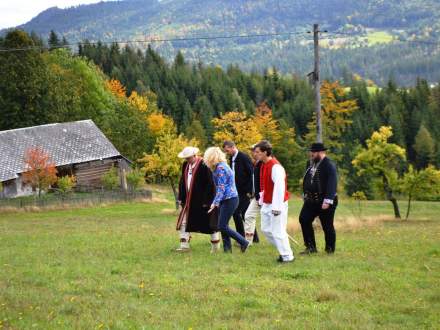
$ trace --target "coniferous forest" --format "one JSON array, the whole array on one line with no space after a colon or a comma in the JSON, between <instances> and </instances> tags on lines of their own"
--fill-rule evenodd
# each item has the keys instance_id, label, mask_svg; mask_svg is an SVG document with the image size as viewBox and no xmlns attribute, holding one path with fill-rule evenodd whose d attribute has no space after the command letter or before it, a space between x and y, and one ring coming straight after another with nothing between
<instances>
[{"instance_id":1,"label":"coniferous forest","mask_svg":"<svg viewBox=\"0 0 440 330\"><path fill-rule=\"evenodd\" d=\"M174 135L197 140L200 146L216 144L240 124L251 123L248 128L249 138L243 137L242 145L254 143L252 137L270 138L275 141L275 151L288 170L290 188L297 191L307 155L306 150L309 143L314 140L314 110L313 89L305 78L282 74L275 68L269 68L263 73L242 71L239 66L231 65L226 68L187 61L180 51L172 62L167 61L151 48L141 51L128 46L122 47L117 44L81 43L77 52L60 48L68 41L52 33L46 46L46 41L33 34L13 29L0 40L0 48L18 49L26 47L26 51L0 52L0 130L57 122L92 119L110 139L121 153L135 161L141 160L144 154L152 153L160 140L160 132L170 128ZM399 146L405 150L405 156L395 167L396 177L402 177L411 168L422 170L430 166L440 167L440 86L430 86L424 79L417 79L410 88L398 86L391 78L383 88L371 87L369 83L347 71L344 80L324 82L322 87L323 107L324 142L330 146L330 155L337 161L341 178L341 190L348 195L361 191L369 198L383 198L383 182L367 171L362 175L353 161L362 150L366 150L374 132L379 132L382 127L391 127L392 134L387 135L386 143ZM259 123L273 128L252 133Z\"/></svg>"}]
</instances>

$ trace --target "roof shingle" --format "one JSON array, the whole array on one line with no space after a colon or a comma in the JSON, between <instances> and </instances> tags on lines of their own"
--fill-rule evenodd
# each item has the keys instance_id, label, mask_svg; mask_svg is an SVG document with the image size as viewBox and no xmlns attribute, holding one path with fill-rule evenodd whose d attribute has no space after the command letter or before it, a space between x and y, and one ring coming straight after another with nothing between
<instances>
[{"instance_id":1,"label":"roof shingle","mask_svg":"<svg viewBox=\"0 0 440 330\"><path fill-rule=\"evenodd\" d=\"M99 129L92 120L84 120L75 122L51 124L3 131L0 131L0 182L16 178L18 174L23 172L25 168L24 159L25 152L30 148L40 147L49 154L56 166L79 163L96 160L114 157L121 156L119 152Z\"/></svg>"}]
</instances>

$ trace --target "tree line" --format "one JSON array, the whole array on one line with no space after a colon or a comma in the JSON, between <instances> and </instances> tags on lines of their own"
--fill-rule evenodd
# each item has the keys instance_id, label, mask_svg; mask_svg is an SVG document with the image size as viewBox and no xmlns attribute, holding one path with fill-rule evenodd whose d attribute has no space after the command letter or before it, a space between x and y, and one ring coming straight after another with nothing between
<instances>
[{"instance_id":1,"label":"tree line","mask_svg":"<svg viewBox=\"0 0 440 330\"><path fill-rule=\"evenodd\" d=\"M160 162L160 147L165 151L179 141L183 144L192 141L202 147L218 143L225 138L236 139L243 150L261 138L273 140L277 155L287 168L291 189L298 189L307 156L306 148L314 138L313 90L305 79L291 75L281 75L276 68L268 68L264 74L243 72L237 65L231 65L226 69L201 63L188 63L180 52L170 64L151 48L141 51L128 46L81 43L76 54L69 49L58 49L68 43L52 33L48 45L42 49L31 48L25 51L0 52L0 69L6 78L0 81L0 130L57 122L92 119L122 153L137 162L156 177L166 178L166 171L157 172L154 165ZM366 150L375 133L386 134L386 143L398 146L404 150L404 156L394 167L398 188L394 187L394 195L404 192L402 181L405 173L434 169L440 165L440 86L431 87L425 80L419 79L412 88L400 88L392 80L383 88L371 87L369 83L352 75L345 81L325 81L321 90L324 128L324 140L330 147L330 155L339 165L342 190L349 195L361 191L369 198L389 197L383 178L374 171L367 171L360 164L368 164L368 158L352 163ZM46 45L44 40L19 30L13 30L0 40L0 48L21 48ZM391 134L383 133L384 127L390 127ZM432 193L422 198L436 198Z\"/></svg>"}]
</instances>

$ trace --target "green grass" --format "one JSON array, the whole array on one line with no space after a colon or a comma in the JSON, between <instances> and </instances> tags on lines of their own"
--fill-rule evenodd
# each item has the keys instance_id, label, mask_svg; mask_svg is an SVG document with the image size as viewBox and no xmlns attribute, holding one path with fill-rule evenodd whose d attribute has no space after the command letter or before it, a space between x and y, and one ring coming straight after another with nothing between
<instances>
[{"instance_id":1,"label":"green grass","mask_svg":"<svg viewBox=\"0 0 440 330\"><path fill-rule=\"evenodd\" d=\"M236 248L232 255L210 255L208 237L194 234L191 254L177 254L171 250L178 245L172 203L161 197L149 203L129 203L82 209L56 211L0 213L0 328L21 329L190 329L292 329L296 328L347 329L439 329L440 292L439 288L440 256L440 203L415 203L411 221L394 221L389 217L392 211L390 202L365 202L361 219L352 214L353 204L343 200L337 212L338 238L336 255L328 256L323 253L310 257L297 256L295 263L280 266L274 261L278 254L265 240L242 255ZM301 233L295 226L300 205L299 200L292 200L290 210L290 220L294 238L301 242ZM317 235L320 251L323 245L322 232L318 230ZM293 245L296 253L300 249Z\"/></svg>"},{"instance_id":2,"label":"green grass","mask_svg":"<svg viewBox=\"0 0 440 330\"><path fill-rule=\"evenodd\" d=\"M370 31L372 32L368 32L366 38L370 46L383 43L389 43L393 41L393 36L389 33L385 31Z\"/></svg>"}]
</instances>

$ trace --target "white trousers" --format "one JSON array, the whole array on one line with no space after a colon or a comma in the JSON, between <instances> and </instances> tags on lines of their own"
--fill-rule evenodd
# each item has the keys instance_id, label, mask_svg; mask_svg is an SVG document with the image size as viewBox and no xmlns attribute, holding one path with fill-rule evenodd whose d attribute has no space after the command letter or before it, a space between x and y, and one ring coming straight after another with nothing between
<instances>
[{"instance_id":1,"label":"white trousers","mask_svg":"<svg viewBox=\"0 0 440 330\"><path fill-rule=\"evenodd\" d=\"M244 225L245 235L246 240L251 244L252 244L255 230L257 217L260 212L260 207L257 200L254 198L252 198L245 214Z\"/></svg>"},{"instance_id":2,"label":"white trousers","mask_svg":"<svg viewBox=\"0 0 440 330\"><path fill-rule=\"evenodd\" d=\"M289 241L287 233L287 226L288 204L286 201L283 205L283 208L280 215L276 216L272 214L272 204L263 204L261 208L261 230L270 243L276 247L279 253L285 261L293 260L293 253Z\"/></svg>"},{"instance_id":3,"label":"white trousers","mask_svg":"<svg viewBox=\"0 0 440 330\"><path fill-rule=\"evenodd\" d=\"M186 232L187 219L185 215L182 221L182 223L179 231L180 241L180 247L183 248L189 248L190 246L189 244L191 236L190 232ZM220 244L220 232L216 232L211 234L211 243L212 247L214 247L218 248Z\"/></svg>"}]
</instances>

